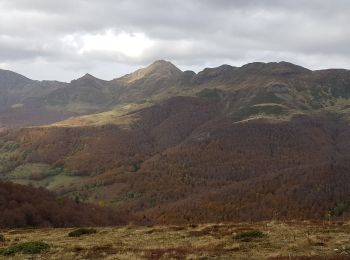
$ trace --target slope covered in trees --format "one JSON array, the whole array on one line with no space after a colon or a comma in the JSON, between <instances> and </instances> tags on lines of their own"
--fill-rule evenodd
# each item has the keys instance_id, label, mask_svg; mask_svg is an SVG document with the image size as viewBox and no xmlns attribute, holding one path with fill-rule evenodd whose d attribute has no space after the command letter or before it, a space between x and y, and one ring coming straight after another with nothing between
<instances>
[{"instance_id":1,"label":"slope covered in trees","mask_svg":"<svg viewBox=\"0 0 350 260\"><path fill-rule=\"evenodd\" d=\"M349 143L350 129L347 122L330 114L322 114L310 116L302 115L295 116L288 120L256 119L236 122L234 116L222 114L222 106L218 103L206 98L179 97L129 115L139 118L130 128L124 129L114 125L95 127L76 127L72 128L52 127L23 129L15 132L3 133L3 138L18 144L17 155L18 164L26 163L42 163L71 170L76 175L81 176L78 181L56 186L56 192L96 203L103 201L107 205L132 214L143 223L204 222L208 221L257 220L277 218L285 219L306 218L324 219L330 214L337 217L347 216L349 208Z\"/></svg>"},{"instance_id":2,"label":"slope covered in trees","mask_svg":"<svg viewBox=\"0 0 350 260\"><path fill-rule=\"evenodd\" d=\"M347 217L350 209L349 177L350 135L349 121L350 117L350 72L345 70L312 71L289 63L252 63L239 68L228 66L206 69L199 73L182 72L170 63L157 62L149 67L110 82L101 81L88 75L71 83L69 90L65 87L51 92L49 101L68 109L74 103L104 104L106 110L109 105L123 103L123 113L118 110L77 118L48 126L1 130L0 135L0 178L22 183L30 183L53 190L60 195L109 206L131 215L142 223L155 223L262 220L275 218L288 219ZM100 101L94 100L88 95L90 88L99 93Z\"/></svg>"},{"instance_id":3,"label":"slope covered in trees","mask_svg":"<svg viewBox=\"0 0 350 260\"><path fill-rule=\"evenodd\" d=\"M86 226L102 226L124 224L126 221L126 217L111 210L88 204L78 202L63 198L59 198L51 192L42 188L38 189L32 187L9 183L0 182L0 228L29 227L63 227Z\"/></svg>"}]
</instances>

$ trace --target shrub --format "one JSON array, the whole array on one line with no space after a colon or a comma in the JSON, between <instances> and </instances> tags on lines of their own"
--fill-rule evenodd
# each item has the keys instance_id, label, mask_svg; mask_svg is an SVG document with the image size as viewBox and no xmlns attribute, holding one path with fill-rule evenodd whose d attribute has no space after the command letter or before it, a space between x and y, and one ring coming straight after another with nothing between
<instances>
[{"instance_id":1,"label":"shrub","mask_svg":"<svg viewBox=\"0 0 350 260\"><path fill-rule=\"evenodd\" d=\"M5 237L4 236L0 234L0 243L5 242Z\"/></svg>"},{"instance_id":2,"label":"shrub","mask_svg":"<svg viewBox=\"0 0 350 260\"><path fill-rule=\"evenodd\" d=\"M343 214L348 212L350 208L350 207L349 203L338 203L334 209L333 210L333 214L338 217L343 215Z\"/></svg>"},{"instance_id":3,"label":"shrub","mask_svg":"<svg viewBox=\"0 0 350 260\"><path fill-rule=\"evenodd\" d=\"M35 242L28 242L22 243L15 245L13 245L5 249L1 249L0 251L0 255L7 256L12 256L18 253L27 254L38 254L48 250L50 247L49 245L43 242L37 241L33 241Z\"/></svg>"},{"instance_id":4,"label":"shrub","mask_svg":"<svg viewBox=\"0 0 350 260\"><path fill-rule=\"evenodd\" d=\"M254 239L258 238L262 238L266 236L267 235L258 230L254 230L252 231L247 231L236 234L233 238L239 240L246 242L248 242Z\"/></svg>"},{"instance_id":5,"label":"shrub","mask_svg":"<svg viewBox=\"0 0 350 260\"><path fill-rule=\"evenodd\" d=\"M83 235L88 235L97 233L98 232L94 229L90 228L91 229L87 228L81 228L77 229L73 231L68 234L69 237L79 237Z\"/></svg>"}]
</instances>

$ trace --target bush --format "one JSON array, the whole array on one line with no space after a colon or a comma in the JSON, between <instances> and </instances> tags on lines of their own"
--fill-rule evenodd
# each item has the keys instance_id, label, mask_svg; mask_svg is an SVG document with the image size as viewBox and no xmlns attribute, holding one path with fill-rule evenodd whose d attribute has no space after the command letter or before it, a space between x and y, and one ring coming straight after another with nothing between
<instances>
[{"instance_id":1,"label":"bush","mask_svg":"<svg viewBox=\"0 0 350 260\"><path fill-rule=\"evenodd\" d=\"M79 237L83 235L88 235L97 233L98 232L94 229L90 228L91 229L85 228L80 228L78 229L73 231L68 234L69 237Z\"/></svg>"},{"instance_id":2,"label":"bush","mask_svg":"<svg viewBox=\"0 0 350 260\"><path fill-rule=\"evenodd\" d=\"M0 251L0 255L7 256L12 256L18 253L27 254L38 254L48 250L50 247L49 245L43 242L37 241L33 241L35 242L28 242L22 243L15 245L13 245L5 249L1 249Z\"/></svg>"},{"instance_id":3,"label":"bush","mask_svg":"<svg viewBox=\"0 0 350 260\"><path fill-rule=\"evenodd\" d=\"M233 238L239 240L246 242L248 242L254 239L258 238L262 238L266 236L267 235L258 230L254 230L252 231L247 231L236 234Z\"/></svg>"},{"instance_id":4,"label":"bush","mask_svg":"<svg viewBox=\"0 0 350 260\"><path fill-rule=\"evenodd\" d=\"M337 217L341 216L346 213L349 212L350 207L349 203L338 203L334 209L333 210L333 215L337 216Z\"/></svg>"},{"instance_id":5,"label":"bush","mask_svg":"<svg viewBox=\"0 0 350 260\"><path fill-rule=\"evenodd\" d=\"M5 237L4 236L0 234L0 243L6 242L5 241Z\"/></svg>"}]
</instances>

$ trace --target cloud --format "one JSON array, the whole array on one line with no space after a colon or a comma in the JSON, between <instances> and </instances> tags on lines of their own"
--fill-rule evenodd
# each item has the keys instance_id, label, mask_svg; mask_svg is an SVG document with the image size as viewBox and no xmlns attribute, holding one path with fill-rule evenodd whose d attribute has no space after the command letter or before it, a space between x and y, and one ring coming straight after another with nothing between
<instances>
[{"instance_id":1,"label":"cloud","mask_svg":"<svg viewBox=\"0 0 350 260\"><path fill-rule=\"evenodd\" d=\"M0 5L0 66L10 68L31 77L69 80L76 77L82 72L88 72L103 78L113 78L130 69L145 65L157 59L169 59L184 69L198 69L207 66L215 66L225 63L239 65L254 61L272 61L285 60L312 68L343 67L350 68L350 36L347 27L350 22L350 2L346 0L329 1L323 0L249 0L122 0L118 1L108 0L65 0L57 1L35 0L1 0Z\"/></svg>"},{"instance_id":2,"label":"cloud","mask_svg":"<svg viewBox=\"0 0 350 260\"><path fill-rule=\"evenodd\" d=\"M154 44L144 33L128 33L123 31L118 33L110 29L109 29L101 33L93 34L79 34L67 35L62 38L62 43L75 49L78 55L87 55L95 53L98 55L100 53L110 54L112 56L121 56L133 58L141 56L145 52Z\"/></svg>"}]
</instances>

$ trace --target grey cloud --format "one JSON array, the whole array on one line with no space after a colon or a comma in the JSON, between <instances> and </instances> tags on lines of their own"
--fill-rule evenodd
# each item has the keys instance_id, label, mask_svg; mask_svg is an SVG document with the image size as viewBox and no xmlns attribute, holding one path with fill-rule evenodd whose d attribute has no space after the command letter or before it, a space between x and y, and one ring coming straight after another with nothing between
<instances>
[{"instance_id":1,"label":"grey cloud","mask_svg":"<svg viewBox=\"0 0 350 260\"><path fill-rule=\"evenodd\" d=\"M186 68L196 68L223 63L238 65L247 62L256 61L285 60L314 68L336 67L343 66L350 68L350 36L347 28L350 23L350 2L346 0L329 1L325 0L249 0L122 0L118 1L110 0L64 0L58 1L36 0L1 0L0 5L0 64L5 63L10 69L15 68L30 74L41 75L45 78L57 72L56 79L66 79L87 69L101 77L110 78L118 74L114 69L132 68L149 63L156 59L169 59ZM155 44L137 57L133 57L108 50L94 50L80 54L76 48L62 44L62 39L68 35L79 36L103 34L108 28L115 32L142 33ZM39 59L45 63L45 70L37 73L21 66Z\"/></svg>"}]
</instances>

